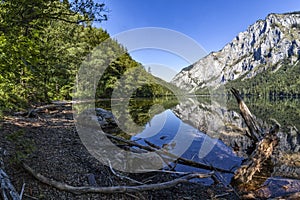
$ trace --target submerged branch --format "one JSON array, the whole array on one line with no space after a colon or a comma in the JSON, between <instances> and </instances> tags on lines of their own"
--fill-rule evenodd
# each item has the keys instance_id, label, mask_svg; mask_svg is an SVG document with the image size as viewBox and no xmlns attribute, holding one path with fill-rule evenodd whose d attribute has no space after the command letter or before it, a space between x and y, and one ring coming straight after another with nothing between
<instances>
[{"instance_id":1,"label":"submerged branch","mask_svg":"<svg viewBox=\"0 0 300 200\"><path fill-rule=\"evenodd\" d=\"M121 142L125 143L130 146L135 146L143 150L149 151L152 152L156 152L158 155L169 158L171 160L175 161L179 164L190 166L203 169L214 171L224 172L225 173L229 173L233 174L234 172L224 169L215 167L201 163L186 159L182 157L178 157L178 156L167 151L161 148L157 149L159 147L155 148L151 146L154 146L152 145L147 146L141 145L133 141L130 141L117 136L114 136L110 134L105 134L107 137L115 140L119 142Z\"/></svg>"}]
</instances>

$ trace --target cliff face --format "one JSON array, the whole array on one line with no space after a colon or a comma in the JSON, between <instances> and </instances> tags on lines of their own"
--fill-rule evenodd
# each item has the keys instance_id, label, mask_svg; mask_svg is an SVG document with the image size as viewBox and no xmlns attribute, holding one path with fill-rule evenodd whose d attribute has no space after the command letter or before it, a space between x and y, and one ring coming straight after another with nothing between
<instances>
[{"instance_id":1,"label":"cliff face","mask_svg":"<svg viewBox=\"0 0 300 200\"><path fill-rule=\"evenodd\" d=\"M244 79L251 78L270 67L274 72L281 67L281 63L283 60L287 60L292 64L296 62L300 59L300 12L294 12L296 13L282 14L269 14L265 20L260 20L253 24L244 32L239 33L236 37L221 50L217 52L213 52L190 66L185 68L173 78L171 82L180 88L192 91L207 87L217 87L228 82L230 80L234 80L240 77Z\"/></svg>"}]
</instances>

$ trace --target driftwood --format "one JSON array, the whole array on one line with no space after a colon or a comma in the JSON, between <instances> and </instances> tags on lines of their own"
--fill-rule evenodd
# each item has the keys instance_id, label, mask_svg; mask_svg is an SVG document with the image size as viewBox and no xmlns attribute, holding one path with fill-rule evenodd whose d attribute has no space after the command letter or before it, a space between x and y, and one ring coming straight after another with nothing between
<instances>
[{"instance_id":1,"label":"driftwood","mask_svg":"<svg viewBox=\"0 0 300 200\"><path fill-rule=\"evenodd\" d=\"M160 156L169 158L171 160L177 159L178 163L195 167L211 170L212 172L207 174L195 173L185 173L182 177L174 179L175 180L160 183L152 184L144 184L125 176L118 174L110 167L112 173L120 178L129 180L139 185L135 186L123 186L103 187L89 186L77 187L73 186L57 181L48 178L39 173L36 172L30 167L23 162L23 168L39 181L50 186L60 190L70 192L75 194L94 193L117 193L138 192L152 190L159 190L173 187L180 183L186 183L190 180L196 178L206 178L210 177L215 179L214 171L224 172L229 173L234 173L228 170L217 168L182 158L179 158L175 155L168 152L164 150L160 149L161 150L159 154ZM137 143L133 141L130 141L120 137L108 134L106 134L107 137L116 141L127 144L129 146L134 146L139 148L145 151L152 151L158 152L157 149L151 146L144 146ZM175 174L177 172L171 172Z\"/></svg>"},{"instance_id":2,"label":"driftwood","mask_svg":"<svg viewBox=\"0 0 300 200\"><path fill-rule=\"evenodd\" d=\"M182 177L174 179L175 180L160 183L152 184L146 184L137 181L125 176L118 174L110 167L112 173L120 178L129 180L139 185L135 186L121 186L105 187L89 186L77 187L73 186L57 181L48 178L39 173L36 172L30 167L23 162L23 168L39 181L50 186L55 188L59 190L70 192L75 194L94 193L119 193L138 192L152 190L159 190L173 187L181 183L186 183L190 180L196 178L206 178L210 177L215 179L214 171L224 172L229 173L234 173L228 170L217 168L200 163L194 162L194 161L182 158L179 158L175 155L168 152L164 150L160 149L159 156L166 157L171 160L177 159L177 163L210 170L213 172L207 174L195 173L185 173ZM133 141L130 141L120 137L109 134L106 134L107 137L116 141L127 144L129 146L134 146L139 148L144 151L152 151L158 152L156 149L160 147L153 148L152 145L147 146L141 145ZM175 174L177 172L171 172Z\"/></svg>"},{"instance_id":3,"label":"driftwood","mask_svg":"<svg viewBox=\"0 0 300 200\"><path fill-rule=\"evenodd\" d=\"M53 180L46 177L39 173L37 173L31 168L27 165L23 163L23 167L33 176L38 180L43 183L55 188L59 190L70 192L75 194L94 193L118 193L137 192L153 190L160 190L165 189L176 186L177 185L181 183L185 183L189 182L189 180L196 178L204 178L211 177L212 174L205 174L195 173L189 174L171 181L153 184L146 184L135 186L123 186L101 187L97 187L87 186L77 187L73 186Z\"/></svg>"},{"instance_id":4,"label":"driftwood","mask_svg":"<svg viewBox=\"0 0 300 200\"><path fill-rule=\"evenodd\" d=\"M26 117L33 117L37 114L35 113L41 112L45 110L53 110L59 108L57 107L61 107L66 104L49 104L51 105L46 105L35 108L30 110L26 113Z\"/></svg>"},{"instance_id":5,"label":"driftwood","mask_svg":"<svg viewBox=\"0 0 300 200\"><path fill-rule=\"evenodd\" d=\"M249 131L248 135L255 143L256 148L249 157L238 170L236 170L234 177L234 181L243 182L250 182L255 174L261 169L263 163L269 158L278 142L276 134L279 128L278 124L272 129L264 134L264 132L259 123L257 123L254 117L242 99L237 90L231 89L238 102L241 113L248 127ZM50 179L35 171L24 163L23 165L24 169L41 182L61 190L77 194L90 193L118 193L135 192L164 189L172 187L178 184L187 182L191 179L213 177L214 173L204 174L192 173L173 180L161 183L151 184L147 184L137 183L137 186L124 186L102 187L90 186L76 187ZM232 171L214 167L201 163L194 162L194 161L179 157L155 145L150 143L146 146L110 134L106 134L107 137L118 142L125 144L130 147L138 147L141 151L158 153L164 160L168 160L185 165L196 167L213 171L217 171L227 173L234 173ZM51 105L29 111L28 116L32 115L34 113L39 112L45 109L50 109L60 105ZM127 178L117 174L112 170L114 174L121 178Z\"/></svg>"},{"instance_id":6,"label":"driftwood","mask_svg":"<svg viewBox=\"0 0 300 200\"><path fill-rule=\"evenodd\" d=\"M13 199L14 200L21 200L24 190L25 185L23 184L22 190L20 196L17 192L15 188L11 182L8 175L6 173L3 169L4 169L4 165L1 154L0 156L0 188L1 196L3 200Z\"/></svg>"},{"instance_id":7,"label":"driftwood","mask_svg":"<svg viewBox=\"0 0 300 200\"><path fill-rule=\"evenodd\" d=\"M261 140L262 138L263 132L261 126L256 121L254 117L247 106L244 102L237 89L232 88L231 91L235 97L238 103L241 114L250 132L246 135L256 142Z\"/></svg>"},{"instance_id":8,"label":"driftwood","mask_svg":"<svg viewBox=\"0 0 300 200\"><path fill-rule=\"evenodd\" d=\"M19 194L17 192L15 188L11 182L7 174L0 168L0 187L2 199L5 200L11 199L16 200L20 200L21 198ZM21 194L22 196L22 191ZM22 190L23 192L23 189Z\"/></svg>"},{"instance_id":9,"label":"driftwood","mask_svg":"<svg viewBox=\"0 0 300 200\"><path fill-rule=\"evenodd\" d=\"M171 160L176 160L174 161L180 164L194 167L208 170L221 172L234 174L234 172L224 169L215 167L201 163L197 162L187 159L180 157L169 152L156 146L157 145L151 144L148 140L147 142L149 146L145 146L137 143L133 141L126 140L120 137L109 134L105 134L108 138L121 142L125 143L130 146L135 146L143 150L149 151L151 152L155 152L164 158ZM159 150L161 151L156 151Z\"/></svg>"},{"instance_id":10,"label":"driftwood","mask_svg":"<svg viewBox=\"0 0 300 200\"><path fill-rule=\"evenodd\" d=\"M234 178L235 180L239 180L240 182L249 183L252 179L255 173L260 171L262 165L272 154L274 147L276 147L278 143L278 138L276 135L279 129L279 125L275 125L275 127L266 134L262 140L258 143L256 148L249 157L237 171L235 174Z\"/></svg>"},{"instance_id":11,"label":"driftwood","mask_svg":"<svg viewBox=\"0 0 300 200\"><path fill-rule=\"evenodd\" d=\"M276 134L279 130L279 125L277 124L269 131L264 134L260 125L255 119L246 105L242 99L239 93L236 89L232 88L231 91L236 98L242 115L247 125L250 132L249 138L250 137L257 142L255 145L256 148L248 158L236 172L233 179L239 183L249 183L257 172L259 172L263 164L272 154L273 150L277 145L279 140Z\"/></svg>"},{"instance_id":12,"label":"driftwood","mask_svg":"<svg viewBox=\"0 0 300 200\"><path fill-rule=\"evenodd\" d=\"M71 102L63 102L57 101L59 102L52 102L52 104L45 105L33 108L26 111L16 112L13 114L16 116L30 117L34 117L40 112L44 112L46 110L54 110L58 108L62 108L64 106L68 104L71 104Z\"/></svg>"}]
</instances>

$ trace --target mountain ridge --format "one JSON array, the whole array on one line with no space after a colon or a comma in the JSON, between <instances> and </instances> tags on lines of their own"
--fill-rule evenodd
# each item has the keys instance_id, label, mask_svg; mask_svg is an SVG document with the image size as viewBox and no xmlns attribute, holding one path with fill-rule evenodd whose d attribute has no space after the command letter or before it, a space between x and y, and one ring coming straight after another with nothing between
<instances>
[{"instance_id":1,"label":"mountain ridge","mask_svg":"<svg viewBox=\"0 0 300 200\"><path fill-rule=\"evenodd\" d=\"M183 89L193 92L210 87L216 88L221 85L225 85L229 82L237 79L243 77L242 81L252 78L264 71L271 68L274 71L280 68L283 60L288 60L291 65L295 64L300 58L300 14L299 10L294 12L279 14L271 13L263 20L258 20L253 24L248 27L246 31L239 33L232 41L228 43L220 50L216 52L212 52L208 55L191 65L183 69L172 79L171 83Z\"/></svg>"}]
</instances>

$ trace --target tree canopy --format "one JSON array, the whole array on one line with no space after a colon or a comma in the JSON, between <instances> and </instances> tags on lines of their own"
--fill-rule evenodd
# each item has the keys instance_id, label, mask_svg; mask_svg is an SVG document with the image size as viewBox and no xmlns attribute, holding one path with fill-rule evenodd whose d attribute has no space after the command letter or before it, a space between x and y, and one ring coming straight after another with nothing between
<instances>
[{"instance_id":1,"label":"tree canopy","mask_svg":"<svg viewBox=\"0 0 300 200\"><path fill-rule=\"evenodd\" d=\"M291 64L290 60L287 59L282 61L279 66L273 66L265 70L254 77L250 79L245 78L247 74L242 77L234 81L230 81L225 85L228 89L232 87L237 88L245 95L253 95L269 97L271 99L275 99L279 97L300 97L300 92L299 88L300 84L299 76L300 70L300 63L296 62L295 64Z\"/></svg>"},{"instance_id":2,"label":"tree canopy","mask_svg":"<svg viewBox=\"0 0 300 200\"><path fill-rule=\"evenodd\" d=\"M116 85L118 80L127 69L137 67L140 71L140 77L144 78L144 82L147 86L140 87L138 93L142 96L152 96L159 92L152 92L158 89L160 93L169 94L168 89L162 89L145 69L142 65L133 60L126 51L126 49L110 38L109 34L101 29L93 26L93 22L100 22L107 19L107 9L105 5L91 0L8 0L0 1L0 105L0 110L18 109L42 103L46 103L54 100L71 99L75 83L77 73L80 67L92 50L104 41L109 41L110 45L99 54L103 58L109 57L115 59L109 65L99 82L95 83L97 90L96 97L110 97L113 89Z\"/></svg>"},{"instance_id":3,"label":"tree canopy","mask_svg":"<svg viewBox=\"0 0 300 200\"><path fill-rule=\"evenodd\" d=\"M0 90L1 100L0 105L6 108L23 107L29 103L47 102L53 99L70 98L70 93L74 80L74 76L78 65L91 49L110 36L102 30L92 27L92 22L106 20L105 4L96 3L92 0L61 1L57 0L10 0L0 2L0 68L1 72L0 79Z\"/></svg>"}]
</instances>

